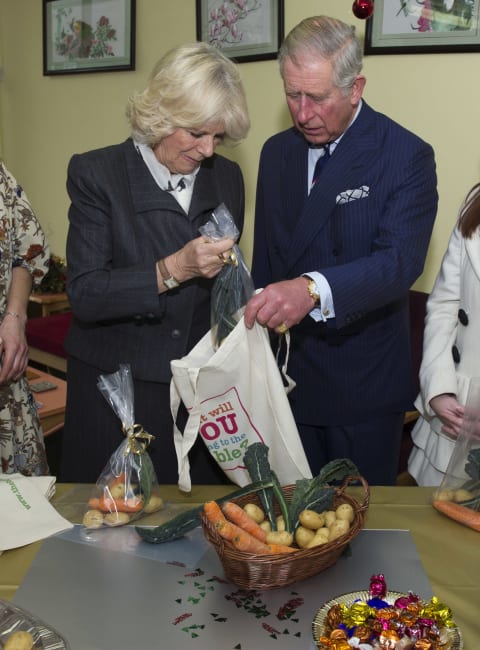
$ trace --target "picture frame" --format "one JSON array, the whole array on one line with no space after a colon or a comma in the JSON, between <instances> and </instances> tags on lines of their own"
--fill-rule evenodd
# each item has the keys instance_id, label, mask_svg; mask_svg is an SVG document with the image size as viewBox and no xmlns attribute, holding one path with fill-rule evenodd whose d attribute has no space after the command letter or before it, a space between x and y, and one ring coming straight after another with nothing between
<instances>
[{"instance_id":1,"label":"picture frame","mask_svg":"<svg viewBox=\"0 0 480 650\"><path fill-rule=\"evenodd\" d=\"M43 36L43 75L52 75L135 70L135 34L136 0L43 0L42 14Z\"/></svg>"},{"instance_id":2,"label":"picture frame","mask_svg":"<svg viewBox=\"0 0 480 650\"><path fill-rule=\"evenodd\" d=\"M479 14L480 0L431 0L427 3L423 0L375 0L374 14L367 20L365 38L364 51L365 55L386 54L475 52L480 50L480 35Z\"/></svg>"},{"instance_id":3,"label":"picture frame","mask_svg":"<svg viewBox=\"0 0 480 650\"><path fill-rule=\"evenodd\" d=\"M196 30L197 40L209 43L220 49L227 56L238 63L277 59L278 51L284 36L284 0L196 0Z\"/></svg>"}]
</instances>

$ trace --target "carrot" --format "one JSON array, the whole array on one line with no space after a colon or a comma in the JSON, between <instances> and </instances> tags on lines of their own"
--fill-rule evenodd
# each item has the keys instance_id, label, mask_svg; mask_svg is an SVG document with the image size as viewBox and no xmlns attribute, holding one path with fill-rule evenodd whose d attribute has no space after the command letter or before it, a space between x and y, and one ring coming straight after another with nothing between
<instances>
[{"instance_id":1,"label":"carrot","mask_svg":"<svg viewBox=\"0 0 480 650\"><path fill-rule=\"evenodd\" d=\"M435 499L433 502L433 506L440 512L456 521L477 531L480 531L480 512L454 502Z\"/></svg>"},{"instance_id":2,"label":"carrot","mask_svg":"<svg viewBox=\"0 0 480 650\"><path fill-rule=\"evenodd\" d=\"M230 524L237 529L237 533L231 541L237 550L254 554L259 555L272 554L269 546L265 544L249 533L235 524Z\"/></svg>"},{"instance_id":3,"label":"carrot","mask_svg":"<svg viewBox=\"0 0 480 650\"><path fill-rule=\"evenodd\" d=\"M213 524L220 535L226 540L231 542L237 549L259 554L260 553L264 554L270 552L267 546L239 526L227 519L218 503L214 501L204 503L204 511L209 522Z\"/></svg>"},{"instance_id":4,"label":"carrot","mask_svg":"<svg viewBox=\"0 0 480 650\"><path fill-rule=\"evenodd\" d=\"M271 554L272 552L268 546L253 535L238 525L226 518L221 508L216 501L212 501L204 503L204 511L209 522L213 524L220 535L225 539L233 544L237 550L251 553L259 555Z\"/></svg>"},{"instance_id":5,"label":"carrot","mask_svg":"<svg viewBox=\"0 0 480 650\"><path fill-rule=\"evenodd\" d=\"M210 523L212 523L220 535L225 539L232 542L233 537L238 534L239 528L236 526L225 517L220 507L216 501L211 501L204 504L204 511Z\"/></svg>"},{"instance_id":6,"label":"carrot","mask_svg":"<svg viewBox=\"0 0 480 650\"><path fill-rule=\"evenodd\" d=\"M138 498L118 499L106 496L102 496L98 501L97 508L104 512L118 512L135 513L140 511L143 506L143 500ZM91 499L88 504L93 507L92 503L93 499Z\"/></svg>"},{"instance_id":7,"label":"carrot","mask_svg":"<svg viewBox=\"0 0 480 650\"><path fill-rule=\"evenodd\" d=\"M216 501L212 500L204 503L204 511L210 523L212 523L216 528L219 523L223 524L225 521L225 517L219 505Z\"/></svg>"},{"instance_id":8,"label":"carrot","mask_svg":"<svg viewBox=\"0 0 480 650\"><path fill-rule=\"evenodd\" d=\"M268 548L269 548L271 553L273 554L290 553L299 550L298 548L294 547L292 547L280 544L267 544Z\"/></svg>"},{"instance_id":9,"label":"carrot","mask_svg":"<svg viewBox=\"0 0 480 650\"><path fill-rule=\"evenodd\" d=\"M227 501L222 506L223 514L232 522L239 526L244 530L252 535L262 542L266 542L266 531L259 526L245 511L245 510L233 502L231 501Z\"/></svg>"},{"instance_id":10,"label":"carrot","mask_svg":"<svg viewBox=\"0 0 480 650\"><path fill-rule=\"evenodd\" d=\"M93 498L93 497L89 499L88 504L90 508L95 509L99 509L100 505L100 499L98 498Z\"/></svg>"}]
</instances>

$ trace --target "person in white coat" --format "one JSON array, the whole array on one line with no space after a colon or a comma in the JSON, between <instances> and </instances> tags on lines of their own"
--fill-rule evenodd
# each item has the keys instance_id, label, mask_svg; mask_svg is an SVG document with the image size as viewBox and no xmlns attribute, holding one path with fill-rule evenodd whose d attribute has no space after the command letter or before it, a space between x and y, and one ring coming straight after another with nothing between
<instances>
[{"instance_id":1,"label":"person in white coat","mask_svg":"<svg viewBox=\"0 0 480 650\"><path fill-rule=\"evenodd\" d=\"M408 470L419 486L438 486L442 482L459 433L462 426L465 404L471 379L480 375L480 182L470 190L461 208L457 223L453 231L438 275L427 303L422 360L419 377L420 381L420 392L415 403L420 416L412 432L414 446L409 457Z\"/></svg>"}]
</instances>

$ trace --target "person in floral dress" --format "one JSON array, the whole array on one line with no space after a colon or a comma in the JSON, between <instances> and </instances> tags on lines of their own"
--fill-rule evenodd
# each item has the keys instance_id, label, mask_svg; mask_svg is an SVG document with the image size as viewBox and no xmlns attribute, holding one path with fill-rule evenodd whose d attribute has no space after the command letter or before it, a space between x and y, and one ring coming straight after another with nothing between
<instances>
[{"instance_id":1,"label":"person in floral dress","mask_svg":"<svg viewBox=\"0 0 480 650\"><path fill-rule=\"evenodd\" d=\"M23 190L4 164L0 160L0 473L20 473L26 475L41 475L49 472L42 431L36 406L25 375L28 362L28 347L25 334L28 300L33 283L39 283L48 270L50 252L40 225Z\"/></svg>"}]
</instances>

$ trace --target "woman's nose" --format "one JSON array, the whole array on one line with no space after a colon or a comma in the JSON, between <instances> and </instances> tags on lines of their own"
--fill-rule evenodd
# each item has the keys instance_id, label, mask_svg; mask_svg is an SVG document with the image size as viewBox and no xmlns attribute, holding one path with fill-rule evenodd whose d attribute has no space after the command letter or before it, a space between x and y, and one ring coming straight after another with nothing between
<instances>
[{"instance_id":1,"label":"woman's nose","mask_svg":"<svg viewBox=\"0 0 480 650\"><path fill-rule=\"evenodd\" d=\"M197 148L204 157L211 157L215 150L215 141L213 136L209 136L205 135L206 136L202 137Z\"/></svg>"}]
</instances>

